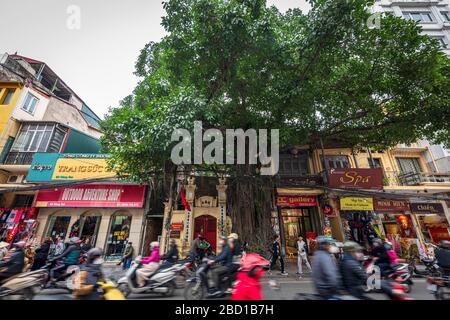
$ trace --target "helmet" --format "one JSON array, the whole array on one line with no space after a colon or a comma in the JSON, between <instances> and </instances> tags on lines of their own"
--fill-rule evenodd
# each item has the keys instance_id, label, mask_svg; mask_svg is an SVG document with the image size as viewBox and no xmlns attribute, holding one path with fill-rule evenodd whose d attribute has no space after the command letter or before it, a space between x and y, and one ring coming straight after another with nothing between
<instances>
[{"instance_id":1,"label":"helmet","mask_svg":"<svg viewBox=\"0 0 450 320\"><path fill-rule=\"evenodd\" d=\"M18 242L13 244L14 247L22 249L26 246L26 242L24 241L20 241Z\"/></svg>"},{"instance_id":2,"label":"helmet","mask_svg":"<svg viewBox=\"0 0 450 320\"><path fill-rule=\"evenodd\" d=\"M86 255L87 255L87 257L90 261L94 260L94 259L102 256L103 255L103 251L101 249L97 248L93 248L89 250Z\"/></svg>"},{"instance_id":3,"label":"helmet","mask_svg":"<svg viewBox=\"0 0 450 320\"><path fill-rule=\"evenodd\" d=\"M153 242L151 242L150 246L152 250L155 248L159 248L159 242L155 241Z\"/></svg>"},{"instance_id":4,"label":"helmet","mask_svg":"<svg viewBox=\"0 0 450 320\"><path fill-rule=\"evenodd\" d=\"M318 236L316 239L317 244L322 245L331 244L333 241L334 240L330 237L326 236Z\"/></svg>"},{"instance_id":5,"label":"helmet","mask_svg":"<svg viewBox=\"0 0 450 320\"><path fill-rule=\"evenodd\" d=\"M439 246L444 249L450 249L450 241L446 240L443 240L441 241Z\"/></svg>"},{"instance_id":6,"label":"helmet","mask_svg":"<svg viewBox=\"0 0 450 320\"><path fill-rule=\"evenodd\" d=\"M377 238L373 240L373 244L376 245L382 245L383 242L382 241L380 238Z\"/></svg>"},{"instance_id":7,"label":"helmet","mask_svg":"<svg viewBox=\"0 0 450 320\"><path fill-rule=\"evenodd\" d=\"M238 238L238 234L234 233L232 233L228 235L228 239L231 239L238 240L239 236Z\"/></svg>"},{"instance_id":8,"label":"helmet","mask_svg":"<svg viewBox=\"0 0 450 320\"><path fill-rule=\"evenodd\" d=\"M265 266L269 264L270 262L259 255L254 253L251 253L247 254L242 258L240 262L242 272L243 271L251 271L254 267L261 266Z\"/></svg>"},{"instance_id":9,"label":"helmet","mask_svg":"<svg viewBox=\"0 0 450 320\"><path fill-rule=\"evenodd\" d=\"M391 249L393 246L393 244L392 243L387 241L386 243L385 241L385 246L387 249Z\"/></svg>"},{"instance_id":10,"label":"helmet","mask_svg":"<svg viewBox=\"0 0 450 320\"><path fill-rule=\"evenodd\" d=\"M343 246L343 250L346 252L350 252L359 251L363 249L358 243L351 241L346 241Z\"/></svg>"},{"instance_id":11,"label":"helmet","mask_svg":"<svg viewBox=\"0 0 450 320\"><path fill-rule=\"evenodd\" d=\"M69 240L69 241L71 244L75 244L80 242L80 238L76 237L71 237Z\"/></svg>"},{"instance_id":12,"label":"helmet","mask_svg":"<svg viewBox=\"0 0 450 320\"><path fill-rule=\"evenodd\" d=\"M227 237L222 235L221 237L220 235L220 240L227 240Z\"/></svg>"}]
</instances>

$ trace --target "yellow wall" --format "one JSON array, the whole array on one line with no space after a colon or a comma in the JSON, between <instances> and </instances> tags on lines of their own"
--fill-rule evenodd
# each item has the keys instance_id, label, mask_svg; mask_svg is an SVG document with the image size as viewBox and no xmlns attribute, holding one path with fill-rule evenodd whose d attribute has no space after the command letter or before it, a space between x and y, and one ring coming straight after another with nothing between
<instances>
[{"instance_id":1,"label":"yellow wall","mask_svg":"<svg viewBox=\"0 0 450 320\"><path fill-rule=\"evenodd\" d=\"M19 126L17 122L11 119L10 118L21 92L23 87L20 83L12 82L0 82L0 102L6 94L7 89L16 89L14 94L9 104L7 105L0 105L0 153L3 148L7 140L8 136L15 137Z\"/></svg>"}]
</instances>

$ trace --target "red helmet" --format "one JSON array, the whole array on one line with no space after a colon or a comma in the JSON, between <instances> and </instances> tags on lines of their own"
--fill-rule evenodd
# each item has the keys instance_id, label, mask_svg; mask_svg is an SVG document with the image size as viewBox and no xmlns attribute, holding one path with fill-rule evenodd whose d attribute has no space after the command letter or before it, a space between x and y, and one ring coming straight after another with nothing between
<instances>
[{"instance_id":1,"label":"red helmet","mask_svg":"<svg viewBox=\"0 0 450 320\"><path fill-rule=\"evenodd\" d=\"M243 271L249 271L255 267L260 266L265 266L269 264L270 262L259 255L258 254L250 253L251 254L247 254L241 259L240 263L242 272Z\"/></svg>"}]
</instances>

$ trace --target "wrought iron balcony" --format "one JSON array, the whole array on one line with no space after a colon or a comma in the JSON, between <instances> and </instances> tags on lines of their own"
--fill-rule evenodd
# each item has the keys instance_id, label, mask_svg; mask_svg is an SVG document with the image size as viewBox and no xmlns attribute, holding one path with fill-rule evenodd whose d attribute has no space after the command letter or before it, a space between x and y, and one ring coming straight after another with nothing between
<instances>
[{"instance_id":1,"label":"wrought iron balcony","mask_svg":"<svg viewBox=\"0 0 450 320\"><path fill-rule=\"evenodd\" d=\"M450 184L450 173L419 173L415 172L407 173L402 173L395 171L384 171L385 179L385 186L415 186L429 184Z\"/></svg>"},{"instance_id":2,"label":"wrought iron balcony","mask_svg":"<svg viewBox=\"0 0 450 320\"><path fill-rule=\"evenodd\" d=\"M35 152L9 152L4 162L4 164L11 165L26 165L31 164Z\"/></svg>"}]
</instances>

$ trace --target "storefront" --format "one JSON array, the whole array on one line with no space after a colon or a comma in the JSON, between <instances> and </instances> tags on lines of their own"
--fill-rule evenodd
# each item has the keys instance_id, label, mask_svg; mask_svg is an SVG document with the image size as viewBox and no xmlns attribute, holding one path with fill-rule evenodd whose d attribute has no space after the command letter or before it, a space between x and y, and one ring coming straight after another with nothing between
<instances>
[{"instance_id":1,"label":"storefront","mask_svg":"<svg viewBox=\"0 0 450 320\"><path fill-rule=\"evenodd\" d=\"M392 243L394 249L401 258L407 258L411 256L418 256L421 251L420 235L418 234L417 229L418 229L413 216L411 215L409 203L405 200L379 199L374 199L374 209L377 214L378 218L374 224L375 228L379 230L382 238Z\"/></svg>"},{"instance_id":2,"label":"storefront","mask_svg":"<svg viewBox=\"0 0 450 320\"><path fill-rule=\"evenodd\" d=\"M37 215L37 211L36 208L0 208L0 242L2 241L12 243L22 240L27 241L34 237L37 229L38 223L36 219Z\"/></svg>"},{"instance_id":3,"label":"storefront","mask_svg":"<svg viewBox=\"0 0 450 320\"><path fill-rule=\"evenodd\" d=\"M411 210L413 214L417 220L419 226L419 230L421 233L425 242L428 242L436 244L443 240L450 240L450 226L448 221L445 215L444 204L437 202L430 203L411 203Z\"/></svg>"},{"instance_id":4,"label":"storefront","mask_svg":"<svg viewBox=\"0 0 450 320\"><path fill-rule=\"evenodd\" d=\"M40 208L38 237L41 239L47 237L67 239L76 236L83 240L90 239L92 245L103 249L105 253L105 260L116 261L120 259L127 243L132 242L136 252L138 251L144 219L144 206L145 186L130 184L90 184L64 188L42 190L38 192L35 202L35 206Z\"/></svg>"},{"instance_id":5,"label":"storefront","mask_svg":"<svg viewBox=\"0 0 450 320\"><path fill-rule=\"evenodd\" d=\"M304 238L308 245L309 253L314 250L316 237L320 234L320 218L318 214L318 200L316 195L277 195L277 203L278 211L280 215L282 224L279 232L283 232L283 238L285 246L286 254L288 257L292 257L297 254L296 243L300 235ZM280 227L277 220L279 218L272 216L272 222L275 227Z\"/></svg>"}]
</instances>

